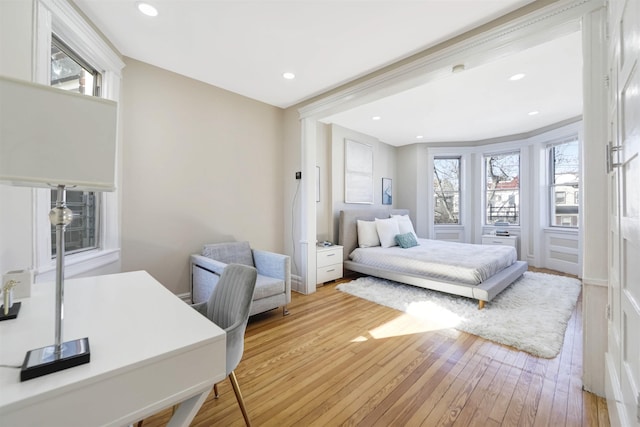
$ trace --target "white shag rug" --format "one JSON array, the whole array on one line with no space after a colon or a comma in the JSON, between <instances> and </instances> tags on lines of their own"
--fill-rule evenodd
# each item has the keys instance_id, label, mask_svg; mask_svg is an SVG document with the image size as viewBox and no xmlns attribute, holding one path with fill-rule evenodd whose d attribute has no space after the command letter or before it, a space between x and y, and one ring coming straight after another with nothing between
<instances>
[{"instance_id":1,"label":"white shag rug","mask_svg":"<svg viewBox=\"0 0 640 427\"><path fill-rule=\"evenodd\" d=\"M364 277L336 286L339 290L367 300L399 310L427 321L441 322L442 327L451 327L503 344L511 346L539 357L554 358L561 350L568 321L576 304L581 288L581 283L578 279L536 272L525 272L524 275L487 304L484 309L478 310L478 301L373 277Z\"/></svg>"}]
</instances>

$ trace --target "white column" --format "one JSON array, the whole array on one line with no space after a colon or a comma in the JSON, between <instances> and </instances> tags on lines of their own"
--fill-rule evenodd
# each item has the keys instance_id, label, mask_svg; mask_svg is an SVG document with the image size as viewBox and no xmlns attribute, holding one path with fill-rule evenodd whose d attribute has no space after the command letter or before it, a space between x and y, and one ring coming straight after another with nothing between
<instances>
[{"instance_id":1,"label":"white column","mask_svg":"<svg viewBox=\"0 0 640 427\"><path fill-rule=\"evenodd\" d=\"M315 248L316 238L316 214L315 181L316 151L316 142L317 136L316 132L317 124L315 118L304 118L302 121L302 145L301 158L302 172L301 195L301 231L300 235L301 259L301 268L300 275L303 282L301 285L301 291L306 294L310 294L316 291L316 252Z\"/></svg>"}]
</instances>

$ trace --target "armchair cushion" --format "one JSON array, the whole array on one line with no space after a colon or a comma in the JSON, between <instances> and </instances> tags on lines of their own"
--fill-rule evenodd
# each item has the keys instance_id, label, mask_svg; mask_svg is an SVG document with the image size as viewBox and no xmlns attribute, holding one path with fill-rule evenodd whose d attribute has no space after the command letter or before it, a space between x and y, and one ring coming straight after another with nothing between
<instances>
[{"instance_id":1,"label":"armchair cushion","mask_svg":"<svg viewBox=\"0 0 640 427\"><path fill-rule=\"evenodd\" d=\"M285 293L285 284L283 280L263 275L259 275L256 281L256 286L253 299L254 300L262 299L271 296Z\"/></svg>"}]
</instances>

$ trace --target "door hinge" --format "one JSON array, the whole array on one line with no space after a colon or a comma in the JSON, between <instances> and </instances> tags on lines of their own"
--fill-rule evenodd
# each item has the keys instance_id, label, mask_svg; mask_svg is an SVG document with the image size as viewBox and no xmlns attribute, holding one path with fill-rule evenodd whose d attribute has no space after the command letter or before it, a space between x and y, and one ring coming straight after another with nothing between
<instances>
[{"instance_id":1,"label":"door hinge","mask_svg":"<svg viewBox=\"0 0 640 427\"><path fill-rule=\"evenodd\" d=\"M637 419L640 423L640 392L638 393L637 404Z\"/></svg>"},{"instance_id":2,"label":"door hinge","mask_svg":"<svg viewBox=\"0 0 640 427\"><path fill-rule=\"evenodd\" d=\"M607 173L611 173L614 169L623 165L618 161L619 157L618 154L622 148L619 146L613 146L613 142L609 141L606 147L606 169Z\"/></svg>"},{"instance_id":3,"label":"door hinge","mask_svg":"<svg viewBox=\"0 0 640 427\"><path fill-rule=\"evenodd\" d=\"M610 77L609 75L605 75L604 78L604 85L605 89L609 89L610 85Z\"/></svg>"},{"instance_id":4,"label":"door hinge","mask_svg":"<svg viewBox=\"0 0 640 427\"><path fill-rule=\"evenodd\" d=\"M606 310L606 314L607 320L611 320L611 306L608 304L607 303Z\"/></svg>"}]
</instances>

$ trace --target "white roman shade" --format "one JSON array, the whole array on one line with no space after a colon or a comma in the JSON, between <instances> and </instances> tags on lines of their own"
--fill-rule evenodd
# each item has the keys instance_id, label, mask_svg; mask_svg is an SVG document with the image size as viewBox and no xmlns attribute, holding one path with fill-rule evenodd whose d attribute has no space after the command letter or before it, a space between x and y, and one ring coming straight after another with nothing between
<instances>
[{"instance_id":1,"label":"white roman shade","mask_svg":"<svg viewBox=\"0 0 640 427\"><path fill-rule=\"evenodd\" d=\"M70 92L46 86L0 76L0 181L14 185L37 187L48 187L63 185L70 189L90 191L115 191L117 103L109 100Z\"/></svg>"}]
</instances>

